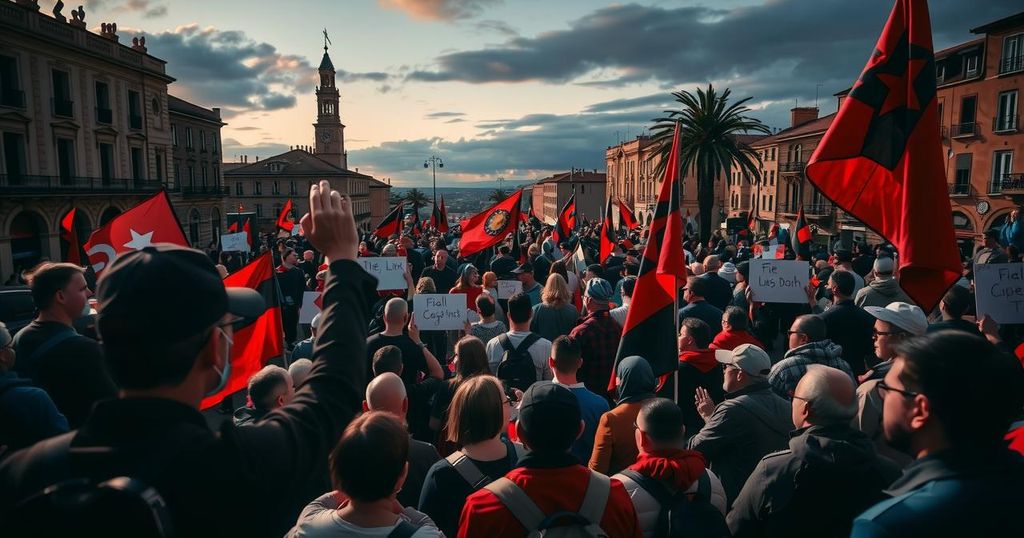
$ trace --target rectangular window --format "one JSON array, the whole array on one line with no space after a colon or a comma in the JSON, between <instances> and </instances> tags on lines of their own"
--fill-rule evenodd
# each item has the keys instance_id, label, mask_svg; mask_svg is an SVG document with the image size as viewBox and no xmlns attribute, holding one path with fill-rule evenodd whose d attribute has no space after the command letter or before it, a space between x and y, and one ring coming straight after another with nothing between
<instances>
[{"instance_id":1,"label":"rectangular window","mask_svg":"<svg viewBox=\"0 0 1024 538\"><path fill-rule=\"evenodd\" d=\"M990 192L1001 192L1004 180L1009 181L1009 176L1012 172L1012 167L1013 151L998 151L993 153L993 162L992 179Z\"/></svg>"},{"instance_id":2,"label":"rectangular window","mask_svg":"<svg viewBox=\"0 0 1024 538\"><path fill-rule=\"evenodd\" d=\"M1005 74L1024 70L1024 34L1016 34L1016 35L1005 37L1003 45L1002 54L999 67L999 74Z\"/></svg>"},{"instance_id":3,"label":"rectangular window","mask_svg":"<svg viewBox=\"0 0 1024 538\"><path fill-rule=\"evenodd\" d=\"M132 178L137 181L143 180L145 177L145 168L143 156L143 152L142 148L132 147L130 151L132 175Z\"/></svg>"},{"instance_id":4,"label":"rectangular window","mask_svg":"<svg viewBox=\"0 0 1024 538\"><path fill-rule=\"evenodd\" d=\"M186 126L185 130L186 144L186 149L192 149L193 145L192 132L191 127Z\"/></svg>"},{"instance_id":5,"label":"rectangular window","mask_svg":"<svg viewBox=\"0 0 1024 538\"><path fill-rule=\"evenodd\" d=\"M200 150L205 152L206 148L206 140L205 131L201 130L199 132Z\"/></svg>"},{"instance_id":6,"label":"rectangular window","mask_svg":"<svg viewBox=\"0 0 1024 538\"><path fill-rule=\"evenodd\" d=\"M189 186L194 192L195 188L195 173L194 166L188 166L188 172Z\"/></svg>"},{"instance_id":7,"label":"rectangular window","mask_svg":"<svg viewBox=\"0 0 1024 538\"><path fill-rule=\"evenodd\" d=\"M290 183L290 194L292 195L296 195L298 191L297 192L297 187L296 183L293 179Z\"/></svg>"},{"instance_id":8,"label":"rectangular window","mask_svg":"<svg viewBox=\"0 0 1024 538\"><path fill-rule=\"evenodd\" d=\"M158 151L155 156L156 158L156 177L157 181L162 183L164 180L164 172L163 168L164 164L163 159L163 153Z\"/></svg>"},{"instance_id":9,"label":"rectangular window","mask_svg":"<svg viewBox=\"0 0 1024 538\"><path fill-rule=\"evenodd\" d=\"M279 195L280 193L279 182L275 180L272 184L272 194L275 195Z\"/></svg>"},{"instance_id":10,"label":"rectangular window","mask_svg":"<svg viewBox=\"0 0 1024 538\"><path fill-rule=\"evenodd\" d=\"M258 181L254 181L253 184L253 190L255 195L262 195L262 186L260 182Z\"/></svg>"},{"instance_id":11,"label":"rectangular window","mask_svg":"<svg viewBox=\"0 0 1024 538\"><path fill-rule=\"evenodd\" d=\"M201 169L202 174L201 172L202 185L204 189L205 190L208 186L208 170L204 165Z\"/></svg>"},{"instance_id":12,"label":"rectangular window","mask_svg":"<svg viewBox=\"0 0 1024 538\"><path fill-rule=\"evenodd\" d=\"M104 180L109 180L115 177L114 145L107 143L99 143L100 168L101 178Z\"/></svg>"},{"instance_id":13,"label":"rectangular window","mask_svg":"<svg viewBox=\"0 0 1024 538\"><path fill-rule=\"evenodd\" d=\"M172 144L175 148L179 145L177 131L176 124L171 124L171 132Z\"/></svg>"},{"instance_id":14,"label":"rectangular window","mask_svg":"<svg viewBox=\"0 0 1024 538\"><path fill-rule=\"evenodd\" d=\"M129 128L136 129L142 129L142 108L140 95L137 91L128 90Z\"/></svg>"},{"instance_id":15,"label":"rectangular window","mask_svg":"<svg viewBox=\"0 0 1024 538\"><path fill-rule=\"evenodd\" d=\"M74 111L69 74L66 71L52 70L53 112L55 116L68 117L73 117Z\"/></svg>"},{"instance_id":16,"label":"rectangular window","mask_svg":"<svg viewBox=\"0 0 1024 538\"><path fill-rule=\"evenodd\" d=\"M1001 132L1012 131L1016 131L1018 126L1017 102L1018 90L1013 90L1000 93L998 97L997 108L997 114L995 120L994 131Z\"/></svg>"},{"instance_id":17,"label":"rectangular window","mask_svg":"<svg viewBox=\"0 0 1024 538\"><path fill-rule=\"evenodd\" d=\"M74 140L67 138L57 138L58 171L61 183L73 183L76 172L76 164Z\"/></svg>"},{"instance_id":18,"label":"rectangular window","mask_svg":"<svg viewBox=\"0 0 1024 538\"><path fill-rule=\"evenodd\" d=\"M2 172L6 174L10 179L19 179L27 173L27 165L25 153L25 140L23 135L19 133L3 132L3 146L4 166Z\"/></svg>"},{"instance_id":19,"label":"rectangular window","mask_svg":"<svg viewBox=\"0 0 1024 538\"><path fill-rule=\"evenodd\" d=\"M95 107L96 119L98 123L107 124L112 124L112 111L110 105L109 87L107 83L99 81L95 81Z\"/></svg>"},{"instance_id":20,"label":"rectangular window","mask_svg":"<svg viewBox=\"0 0 1024 538\"><path fill-rule=\"evenodd\" d=\"M240 196L244 195L244 191L243 182L236 182L236 195Z\"/></svg>"},{"instance_id":21,"label":"rectangular window","mask_svg":"<svg viewBox=\"0 0 1024 538\"><path fill-rule=\"evenodd\" d=\"M25 106L24 97L24 92L21 90L20 79L18 72L17 59L11 56L0 55L0 105L22 108Z\"/></svg>"},{"instance_id":22,"label":"rectangular window","mask_svg":"<svg viewBox=\"0 0 1024 538\"><path fill-rule=\"evenodd\" d=\"M960 120L954 131L954 136L972 136L977 133L976 118L976 113L977 95L972 95L961 98Z\"/></svg>"},{"instance_id":23,"label":"rectangular window","mask_svg":"<svg viewBox=\"0 0 1024 538\"><path fill-rule=\"evenodd\" d=\"M972 154L968 153L956 155L956 166L954 184L955 192L959 194L963 193L965 194L969 192L971 180Z\"/></svg>"},{"instance_id":24,"label":"rectangular window","mask_svg":"<svg viewBox=\"0 0 1024 538\"><path fill-rule=\"evenodd\" d=\"M257 218L257 219L262 218L263 211L262 208L262 204L255 204L255 210Z\"/></svg>"},{"instance_id":25,"label":"rectangular window","mask_svg":"<svg viewBox=\"0 0 1024 538\"><path fill-rule=\"evenodd\" d=\"M937 62L936 67L936 81L941 84L944 81L946 73L946 67L945 62Z\"/></svg>"},{"instance_id":26,"label":"rectangular window","mask_svg":"<svg viewBox=\"0 0 1024 538\"><path fill-rule=\"evenodd\" d=\"M966 58L965 63L965 73L967 77L972 77L978 75L979 55L971 55Z\"/></svg>"}]
</instances>

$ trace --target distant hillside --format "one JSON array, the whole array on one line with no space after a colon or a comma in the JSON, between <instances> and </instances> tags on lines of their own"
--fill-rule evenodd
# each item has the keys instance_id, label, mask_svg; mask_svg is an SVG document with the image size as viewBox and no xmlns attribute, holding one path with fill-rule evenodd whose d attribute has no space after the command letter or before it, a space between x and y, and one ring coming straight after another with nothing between
<instances>
[{"instance_id":1,"label":"distant hillside","mask_svg":"<svg viewBox=\"0 0 1024 538\"><path fill-rule=\"evenodd\" d=\"M451 192L468 189L487 189L492 190L498 188L498 181L479 181L462 183L457 186L437 186L438 192ZM502 188L506 190L514 190L535 183L535 180L506 180L502 182ZM432 187L429 182L425 185L420 185L413 187L402 187L396 186L392 189L397 192L404 192L412 188L416 188L422 191L431 191Z\"/></svg>"}]
</instances>

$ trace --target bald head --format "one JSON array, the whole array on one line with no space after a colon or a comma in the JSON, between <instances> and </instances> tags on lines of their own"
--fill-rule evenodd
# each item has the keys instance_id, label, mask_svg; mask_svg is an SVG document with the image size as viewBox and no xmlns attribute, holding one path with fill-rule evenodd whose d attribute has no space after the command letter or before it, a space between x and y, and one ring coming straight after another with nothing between
<instances>
[{"instance_id":1,"label":"bald head","mask_svg":"<svg viewBox=\"0 0 1024 538\"><path fill-rule=\"evenodd\" d=\"M847 424L856 414L857 409L856 388L850 376L840 370L822 365L809 365L804 375L798 383L794 392L794 399L806 405L798 406L794 401L794 423L798 428L803 426L798 423L798 414L803 414L803 425L816 425ZM809 408L805 413L804 408Z\"/></svg>"},{"instance_id":2,"label":"bald head","mask_svg":"<svg viewBox=\"0 0 1024 538\"><path fill-rule=\"evenodd\" d=\"M706 272L717 272L721 267L721 262L719 256L715 255L710 255L705 258L704 263L704 268Z\"/></svg>"},{"instance_id":3,"label":"bald head","mask_svg":"<svg viewBox=\"0 0 1024 538\"><path fill-rule=\"evenodd\" d=\"M365 409L371 411L386 411L404 419L407 411L407 393L402 379L394 373L386 372L374 378L367 386L364 405Z\"/></svg>"},{"instance_id":4,"label":"bald head","mask_svg":"<svg viewBox=\"0 0 1024 538\"><path fill-rule=\"evenodd\" d=\"M396 325L401 326L405 321L405 317L408 313L408 304L404 299L396 297L391 299L386 303L384 311L384 320L387 325L395 326Z\"/></svg>"}]
</instances>

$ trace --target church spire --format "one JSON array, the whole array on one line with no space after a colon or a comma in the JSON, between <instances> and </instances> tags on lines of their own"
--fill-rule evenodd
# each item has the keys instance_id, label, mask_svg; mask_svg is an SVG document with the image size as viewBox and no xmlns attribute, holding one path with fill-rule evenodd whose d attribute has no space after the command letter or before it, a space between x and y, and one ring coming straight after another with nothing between
<instances>
[{"instance_id":1,"label":"church spire","mask_svg":"<svg viewBox=\"0 0 1024 538\"><path fill-rule=\"evenodd\" d=\"M331 60L328 53L328 45L332 44L329 38L325 27L323 31L324 43L324 53L319 69L321 72L325 71L329 71L333 73L335 69Z\"/></svg>"},{"instance_id":2,"label":"church spire","mask_svg":"<svg viewBox=\"0 0 1024 538\"><path fill-rule=\"evenodd\" d=\"M342 168L347 168L347 161L344 146L344 126L341 122L339 105L340 101L340 94L336 86L335 79L336 72L328 53L328 45L332 44L325 28L323 32L324 42L324 54L320 65L318 69L320 77L320 86L316 88L317 108L317 121L314 125L316 140L316 155L326 161Z\"/></svg>"}]
</instances>

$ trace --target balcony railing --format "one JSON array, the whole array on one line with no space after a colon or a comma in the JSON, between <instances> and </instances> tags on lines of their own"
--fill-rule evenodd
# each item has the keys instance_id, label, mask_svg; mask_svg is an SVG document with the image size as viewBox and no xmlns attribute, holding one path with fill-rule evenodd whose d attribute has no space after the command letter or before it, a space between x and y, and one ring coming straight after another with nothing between
<instances>
[{"instance_id":1,"label":"balcony railing","mask_svg":"<svg viewBox=\"0 0 1024 538\"><path fill-rule=\"evenodd\" d=\"M0 94L0 105L4 106L20 108L24 108L25 106L24 92L22 90L4 89Z\"/></svg>"},{"instance_id":2,"label":"balcony railing","mask_svg":"<svg viewBox=\"0 0 1024 538\"><path fill-rule=\"evenodd\" d=\"M999 75L1006 74L1024 70L1024 54L1020 54L1015 56L1000 59L999 70Z\"/></svg>"},{"instance_id":3,"label":"balcony railing","mask_svg":"<svg viewBox=\"0 0 1024 538\"><path fill-rule=\"evenodd\" d=\"M806 166L806 161L788 161L790 162L780 163L780 172L802 172Z\"/></svg>"},{"instance_id":4,"label":"balcony railing","mask_svg":"<svg viewBox=\"0 0 1024 538\"><path fill-rule=\"evenodd\" d=\"M74 101L52 98L53 109L53 113L55 116L66 117L74 117Z\"/></svg>"},{"instance_id":5,"label":"balcony railing","mask_svg":"<svg viewBox=\"0 0 1024 538\"><path fill-rule=\"evenodd\" d=\"M97 107L96 112L97 123L108 124L112 124L112 109L107 108L103 108Z\"/></svg>"},{"instance_id":6,"label":"balcony railing","mask_svg":"<svg viewBox=\"0 0 1024 538\"><path fill-rule=\"evenodd\" d=\"M142 129L143 126L142 117L137 115L133 115L129 117L129 122L130 128L135 129Z\"/></svg>"},{"instance_id":7,"label":"balcony railing","mask_svg":"<svg viewBox=\"0 0 1024 538\"><path fill-rule=\"evenodd\" d=\"M1024 173L1013 173L1009 174L1003 174L1000 181L1001 191L1005 193L1013 191L1024 191Z\"/></svg>"},{"instance_id":8,"label":"balcony railing","mask_svg":"<svg viewBox=\"0 0 1024 538\"><path fill-rule=\"evenodd\" d=\"M959 197L970 196L972 193L972 186L968 183L956 183L948 185L948 195L955 197Z\"/></svg>"},{"instance_id":9,"label":"balcony railing","mask_svg":"<svg viewBox=\"0 0 1024 538\"><path fill-rule=\"evenodd\" d=\"M952 125L952 136L953 138L978 136L979 127L976 122L969 122Z\"/></svg>"},{"instance_id":10,"label":"balcony railing","mask_svg":"<svg viewBox=\"0 0 1024 538\"><path fill-rule=\"evenodd\" d=\"M1011 133L1019 131L1019 115L1003 115L1001 116L996 116L993 120L993 133Z\"/></svg>"},{"instance_id":11,"label":"balcony railing","mask_svg":"<svg viewBox=\"0 0 1024 538\"><path fill-rule=\"evenodd\" d=\"M835 207L830 203L823 203L821 204L804 204L802 207L806 216L811 217L817 217L830 215ZM798 205L793 206L792 204L783 203L778 205L778 209L780 213L797 215L802 205Z\"/></svg>"},{"instance_id":12,"label":"balcony railing","mask_svg":"<svg viewBox=\"0 0 1024 538\"><path fill-rule=\"evenodd\" d=\"M71 193L87 194L92 193L123 193L156 192L163 186L160 182L143 179L107 178L71 176L71 177L8 174L0 176L0 192L5 194L64 195Z\"/></svg>"},{"instance_id":13,"label":"balcony railing","mask_svg":"<svg viewBox=\"0 0 1024 538\"><path fill-rule=\"evenodd\" d=\"M225 196L231 193L228 186L206 185L194 186L184 185L180 187L181 194L186 197L193 196Z\"/></svg>"}]
</instances>

